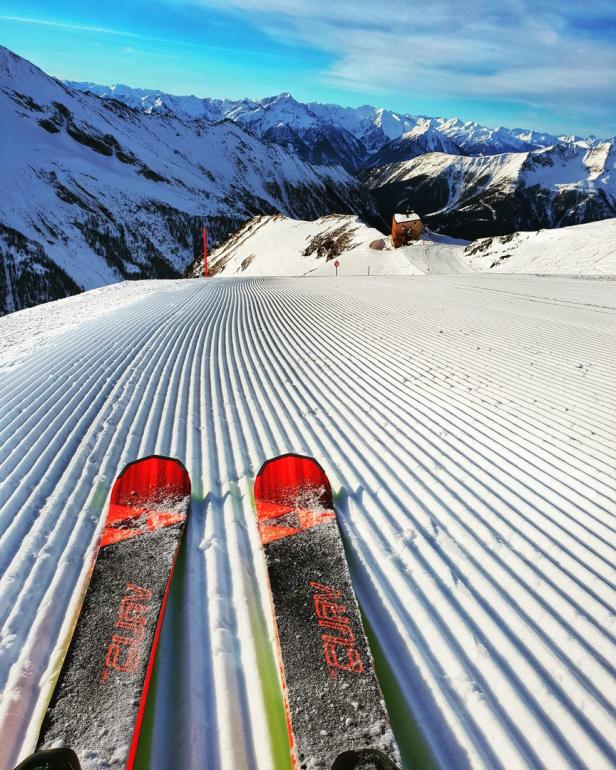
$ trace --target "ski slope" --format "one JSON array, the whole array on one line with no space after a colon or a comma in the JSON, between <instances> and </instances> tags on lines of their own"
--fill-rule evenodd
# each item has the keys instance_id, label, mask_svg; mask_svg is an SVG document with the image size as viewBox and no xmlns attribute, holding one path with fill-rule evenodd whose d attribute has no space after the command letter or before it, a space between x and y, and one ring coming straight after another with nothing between
<instances>
[{"instance_id":1,"label":"ski slope","mask_svg":"<svg viewBox=\"0 0 616 770\"><path fill-rule=\"evenodd\" d=\"M211 273L223 276L335 276L335 260L339 262L340 276L392 275L448 275L472 272L487 272L606 277L616 275L616 218L580 225L533 232L517 232L494 238L485 238L469 242L426 230L420 239L399 248L393 248L391 238L350 215L329 215L313 221L294 220L280 215L254 217L210 254ZM202 260L198 257L191 269L192 277L201 277L203 270Z\"/></svg>"},{"instance_id":2,"label":"ski slope","mask_svg":"<svg viewBox=\"0 0 616 770\"><path fill-rule=\"evenodd\" d=\"M153 452L178 457L190 471L193 487L192 512L166 615L139 757L140 769L279 770L289 767L263 560L251 495L254 478L264 460L290 450L318 458L332 482L357 594L371 632L377 667L406 767L458 770L613 769L616 729L614 608L616 376L616 281L471 274L465 275L355 278L220 278L161 284L161 291L122 288L122 300L108 313L91 294L81 296L83 321L57 311L64 301L0 319L0 768L6 770L30 749L79 601L113 480L125 463ZM15 319L26 318L23 334L37 333L36 348L21 340ZM107 767L93 756L83 770Z\"/></svg>"},{"instance_id":3,"label":"ski slope","mask_svg":"<svg viewBox=\"0 0 616 770\"><path fill-rule=\"evenodd\" d=\"M415 270L423 274L440 275L467 273L471 271L464 253L464 246L467 242L433 234L429 236L395 250L402 252Z\"/></svg>"},{"instance_id":4,"label":"ski slope","mask_svg":"<svg viewBox=\"0 0 616 770\"><path fill-rule=\"evenodd\" d=\"M420 270L414 268L403 249L395 250L389 245L385 246L386 236L374 228L369 227L355 216L345 215L328 215L313 221L294 220L280 215L256 217L241 228L210 255L209 263L212 274L228 276L298 276L336 276L335 261L339 262L341 275L406 275L421 274ZM196 259L192 269L193 277L202 276L202 259ZM382 242L385 247L379 250L371 247L372 242Z\"/></svg>"}]
</instances>

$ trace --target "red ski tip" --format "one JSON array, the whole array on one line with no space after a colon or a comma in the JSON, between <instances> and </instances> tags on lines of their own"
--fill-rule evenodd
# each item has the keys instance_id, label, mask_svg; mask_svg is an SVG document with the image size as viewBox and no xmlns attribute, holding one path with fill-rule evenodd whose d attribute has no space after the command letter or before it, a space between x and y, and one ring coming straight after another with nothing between
<instances>
[{"instance_id":1,"label":"red ski tip","mask_svg":"<svg viewBox=\"0 0 616 770\"><path fill-rule=\"evenodd\" d=\"M105 527L99 547L104 547L154 530L181 522L186 519L186 506L182 504L190 497L191 486L188 472L180 461L162 456L150 456L128 464L117 478L113 488Z\"/></svg>"},{"instance_id":2,"label":"red ski tip","mask_svg":"<svg viewBox=\"0 0 616 770\"><path fill-rule=\"evenodd\" d=\"M161 456L153 455L148 457L129 463L118 477L114 485L111 497L111 503L119 505L135 507L156 507L163 503L177 501L189 495L191 491L190 479L187 471L179 460Z\"/></svg>"},{"instance_id":3,"label":"red ski tip","mask_svg":"<svg viewBox=\"0 0 616 770\"><path fill-rule=\"evenodd\" d=\"M257 476L254 489L260 535L263 544L297 534L302 531L324 523L334 518L333 501L330 484L324 470L313 458L292 454L288 454L267 461L262 467Z\"/></svg>"}]
</instances>

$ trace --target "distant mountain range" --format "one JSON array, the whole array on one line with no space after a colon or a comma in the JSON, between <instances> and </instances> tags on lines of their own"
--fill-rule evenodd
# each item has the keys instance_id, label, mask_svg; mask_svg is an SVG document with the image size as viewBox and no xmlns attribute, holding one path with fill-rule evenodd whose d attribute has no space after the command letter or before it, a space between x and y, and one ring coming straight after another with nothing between
<instances>
[{"instance_id":1,"label":"distant mountain range","mask_svg":"<svg viewBox=\"0 0 616 770\"><path fill-rule=\"evenodd\" d=\"M589 148L601 142L596 137L560 136L517 128L488 128L474 122L396 113L386 109L367 106L353 108L327 104L298 102L288 93L262 99L227 100L170 95L160 91L134 88L124 85L105 86L93 83L66 81L70 87L93 93L104 98L113 98L146 113L157 113L211 121L231 120L261 138L278 144L291 145L302 158L309 162L342 164L350 171L394 161L405 160L427 152L436 151L472 156L531 151L551 146L560 142Z\"/></svg>"},{"instance_id":2,"label":"distant mountain range","mask_svg":"<svg viewBox=\"0 0 616 770\"><path fill-rule=\"evenodd\" d=\"M212 246L257 215L279 214L308 221L332 213L357 215L369 225L385 230L395 209L415 208L433 229L469 239L616 217L615 140L556 136L518 129L492 129L454 119L404 115L368 106L355 108L299 103L289 93L260 100L222 100L172 96L161 92L86 83L62 83L7 49L0 47L0 254L0 314L128 278L181 276L201 249L200 227L206 223Z\"/></svg>"},{"instance_id":3,"label":"distant mountain range","mask_svg":"<svg viewBox=\"0 0 616 770\"><path fill-rule=\"evenodd\" d=\"M597 137L561 136L518 128L488 128L474 122L397 113L368 106L356 108L298 102L288 93L263 99L223 100L176 96L124 86L102 86L89 83L71 83L75 87L124 103L149 114L181 115L186 118L231 121L268 144L280 145L309 163L341 166L358 177L375 197L383 217L389 221L394 210L415 209L433 229L467 239L502 235L518 230L528 230L577 224L616 216L616 182L613 172L616 161L616 139L600 141Z\"/></svg>"}]
</instances>

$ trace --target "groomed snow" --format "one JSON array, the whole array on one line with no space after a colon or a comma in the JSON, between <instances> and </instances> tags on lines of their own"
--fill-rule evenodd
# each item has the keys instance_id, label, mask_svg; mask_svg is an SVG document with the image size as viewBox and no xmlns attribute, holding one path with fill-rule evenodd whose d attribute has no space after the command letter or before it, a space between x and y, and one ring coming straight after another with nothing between
<instances>
[{"instance_id":1,"label":"groomed snow","mask_svg":"<svg viewBox=\"0 0 616 770\"><path fill-rule=\"evenodd\" d=\"M154 292L177 291L183 284L175 280L142 280L117 283L67 298L43 304L0 317L0 371L15 366L23 357L42 346L48 346L53 338L94 319L113 312Z\"/></svg>"},{"instance_id":2,"label":"groomed snow","mask_svg":"<svg viewBox=\"0 0 616 770\"><path fill-rule=\"evenodd\" d=\"M280 770L287 768L284 719L271 644L272 627L251 492L255 475L265 459L291 450L317 457L332 481L356 590L374 639L377 665L407 769L486 770L613 770L615 745L614 635L616 318L616 281L471 274L441 277L191 280L146 295L103 315L88 312L88 294L81 297L84 321L73 329L41 331L37 347L29 351L12 335L18 361L0 375L0 768L11 768L30 748L84 581L113 479L126 462L155 452L180 458L189 468L193 484L192 513L164 624L138 766L151 769Z\"/></svg>"}]
</instances>

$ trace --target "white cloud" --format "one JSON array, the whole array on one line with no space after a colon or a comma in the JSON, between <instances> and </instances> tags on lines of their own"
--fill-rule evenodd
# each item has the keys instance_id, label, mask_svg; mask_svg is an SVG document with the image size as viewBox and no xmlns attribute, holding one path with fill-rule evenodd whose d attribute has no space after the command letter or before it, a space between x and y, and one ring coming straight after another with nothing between
<instances>
[{"instance_id":1,"label":"white cloud","mask_svg":"<svg viewBox=\"0 0 616 770\"><path fill-rule=\"evenodd\" d=\"M475 0L471 1L439 0L405 2L362 0L192 0L198 4L243 14L248 21L281 42L303 44L327 54L333 63L321 74L325 82L360 91L400 91L410 95L431 93L439 97L459 97L520 102L535 108L545 108L572 115L582 114L585 108L612 114L616 93L616 47L608 31L601 32L606 20L616 29L616 6L611 2L596 0L585 5L554 0Z\"/></svg>"}]
</instances>

